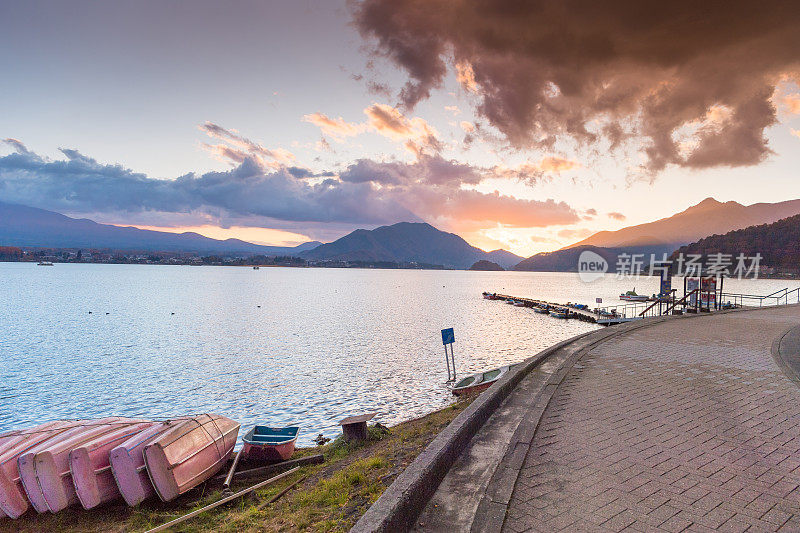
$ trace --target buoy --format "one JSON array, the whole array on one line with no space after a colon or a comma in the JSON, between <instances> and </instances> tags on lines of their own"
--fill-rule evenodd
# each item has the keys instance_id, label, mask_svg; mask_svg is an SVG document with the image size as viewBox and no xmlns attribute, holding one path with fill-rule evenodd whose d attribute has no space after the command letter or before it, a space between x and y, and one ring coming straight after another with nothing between
<instances>
[{"instance_id":1,"label":"buoy","mask_svg":"<svg viewBox=\"0 0 800 533\"><path fill-rule=\"evenodd\" d=\"M257 305L258 308L261 308L261 305Z\"/></svg>"},{"instance_id":2,"label":"buoy","mask_svg":"<svg viewBox=\"0 0 800 533\"><path fill-rule=\"evenodd\" d=\"M92 314L92 311L87 312L90 314Z\"/></svg>"},{"instance_id":3,"label":"buoy","mask_svg":"<svg viewBox=\"0 0 800 533\"><path fill-rule=\"evenodd\" d=\"M174 315L176 313L172 312L171 311L171 315Z\"/></svg>"},{"instance_id":4,"label":"buoy","mask_svg":"<svg viewBox=\"0 0 800 533\"><path fill-rule=\"evenodd\" d=\"M104 314L108 315L111 313L107 312Z\"/></svg>"}]
</instances>

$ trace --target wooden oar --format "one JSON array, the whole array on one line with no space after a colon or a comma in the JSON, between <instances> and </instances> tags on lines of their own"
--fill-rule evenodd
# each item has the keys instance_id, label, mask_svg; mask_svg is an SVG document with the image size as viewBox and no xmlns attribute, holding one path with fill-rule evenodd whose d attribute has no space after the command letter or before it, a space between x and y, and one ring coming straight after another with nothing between
<instances>
[{"instance_id":1,"label":"wooden oar","mask_svg":"<svg viewBox=\"0 0 800 533\"><path fill-rule=\"evenodd\" d=\"M236 454L235 459L234 457L233 463L225 479L223 486L223 494L230 492L230 486L232 479L234 473L238 464L240 458L242 454L241 448Z\"/></svg>"},{"instance_id":2,"label":"wooden oar","mask_svg":"<svg viewBox=\"0 0 800 533\"><path fill-rule=\"evenodd\" d=\"M301 467L296 467L257 484L249 488L245 489L211 504L187 514L179 518L156 527L147 531L146 533L154 533L165 530L169 528L192 518L207 511L217 507L269 484L293 473Z\"/></svg>"}]
</instances>

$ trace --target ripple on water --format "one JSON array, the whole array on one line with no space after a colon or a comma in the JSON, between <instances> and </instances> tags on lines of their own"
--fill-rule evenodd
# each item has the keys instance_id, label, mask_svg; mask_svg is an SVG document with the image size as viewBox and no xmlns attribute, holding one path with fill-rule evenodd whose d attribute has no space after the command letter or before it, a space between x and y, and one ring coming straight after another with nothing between
<instances>
[{"instance_id":1,"label":"ripple on water","mask_svg":"<svg viewBox=\"0 0 800 533\"><path fill-rule=\"evenodd\" d=\"M295 423L302 425L301 444L308 445L318 432L331 436L339 432L338 420L350 414L378 410L381 423L391 424L435 410L451 402L439 329L454 326L456 334L455 357L459 375L516 362L564 339L597 327L577 321L561 321L479 297L482 290L501 290L516 295L591 303L599 295L611 304L617 294L631 288L628 283L605 279L596 285L581 284L575 275L545 273L271 268L256 271L242 268L123 265L57 265L49 270L22 263L0 263L0 416L0 430L21 427L56 418L94 417L115 414L158 418L197 412L218 412L240 421L245 428L259 420L277 425ZM639 292L656 292L656 279L636 282ZM749 290L759 295L773 292L766 286Z\"/></svg>"}]
</instances>

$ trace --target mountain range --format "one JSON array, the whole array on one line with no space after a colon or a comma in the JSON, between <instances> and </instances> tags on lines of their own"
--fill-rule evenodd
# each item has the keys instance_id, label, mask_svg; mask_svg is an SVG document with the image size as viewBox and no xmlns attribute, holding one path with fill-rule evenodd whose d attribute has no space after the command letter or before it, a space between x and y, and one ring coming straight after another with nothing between
<instances>
[{"instance_id":1,"label":"mountain range","mask_svg":"<svg viewBox=\"0 0 800 533\"><path fill-rule=\"evenodd\" d=\"M56 212L25 206L0 202L0 245L26 247L73 248L88 248L174 252L192 252L216 254L225 253L244 253L270 255L294 255L322 244L318 242L304 243L296 247L263 246L236 239L219 240L209 238L193 232L175 233L147 230L131 227L124 227L97 223L88 219L75 219Z\"/></svg>"},{"instance_id":2,"label":"mountain range","mask_svg":"<svg viewBox=\"0 0 800 533\"><path fill-rule=\"evenodd\" d=\"M673 255L673 260L680 254L699 254L706 259L713 254L727 254L732 264L732 270L737 264L737 255L742 254L746 259L746 268L757 254L761 255L760 266L773 268L781 272L796 273L800 270L800 214L769 224L763 224L732 231L721 235L713 235L679 248Z\"/></svg>"},{"instance_id":3,"label":"mountain range","mask_svg":"<svg viewBox=\"0 0 800 533\"><path fill-rule=\"evenodd\" d=\"M619 253L644 254L646 263L652 253L658 258L669 255L680 247L715 234L721 234L755 225L768 224L800 213L800 200L793 200L776 203L759 203L746 206L733 201L723 202L709 198L670 217L613 231L601 231L583 240L556 251L539 253L524 260L517 265L514 270L535 271L577 271L577 258L582 250L591 250L604 257L612 268Z\"/></svg>"},{"instance_id":4,"label":"mountain range","mask_svg":"<svg viewBox=\"0 0 800 533\"><path fill-rule=\"evenodd\" d=\"M20 205L0 202L0 246L60 248L88 248L164 252L194 252L206 254L259 254L269 256L289 255L311 260L330 260L404 263L414 262L466 269L478 260L489 260L509 269L523 258L504 250L486 252L470 245L458 235L441 231L426 223L399 223L370 230L359 229L331 243L307 242L295 247L264 246L236 239L216 240L193 232L173 233L102 224L86 219L76 219L52 211Z\"/></svg>"},{"instance_id":5,"label":"mountain range","mask_svg":"<svg viewBox=\"0 0 800 533\"><path fill-rule=\"evenodd\" d=\"M577 267L577 258L583 250L593 250L614 266L618 254L645 254L645 260L653 253L658 257L670 254L681 247L713 235L776 222L800 214L800 199L771 204L761 203L746 206L732 201L724 203L708 198L670 217L613 231L601 231L581 241L556 251L540 253L525 259L503 249L486 252L471 245L458 235L441 231L427 223L403 222L370 230L358 229L331 243L308 242L295 247L264 246L236 239L216 240L191 232L179 234L102 224L86 219L76 219L54 212L36 208L0 202L0 245L30 247L71 248L104 248L118 250L177 252L195 252L203 254L261 254L269 256L290 255L313 261L412 262L464 269L479 261L490 261L508 269L531 271L574 271Z\"/></svg>"},{"instance_id":6,"label":"mountain range","mask_svg":"<svg viewBox=\"0 0 800 533\"><path fill-rule=\"evenodd\" d=\"M300 254L304 259L315 260L371 261L413 262L443 265L447 267L466 269L479 260L488 260L506 268L511 267L518 263L522 258L504 250L486 252L470 245L458 235L441 231L429 224L402 222L388 226L382 226L372 230L359 229L331 243L324 244Z\"/></svg>"}]
</instances>

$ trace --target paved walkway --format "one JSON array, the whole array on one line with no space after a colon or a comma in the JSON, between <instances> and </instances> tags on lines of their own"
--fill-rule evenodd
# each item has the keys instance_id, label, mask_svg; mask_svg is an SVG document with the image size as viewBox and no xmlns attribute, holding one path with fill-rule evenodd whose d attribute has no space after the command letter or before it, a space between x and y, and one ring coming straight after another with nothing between
<instances>
[{"instance_id":1,"label":"paved walkway","mask_svg":"<svg viewBox=\"0 0 800 533\"><path fill-rule=\"evenodd\" d=\"M791 327L800 323L800 307L723 314L667 321L613 337L588 351L568 372L550 400L534 436L513 490L503 530L512 532L535 531L800 531L800 386L785 375L771 355L772 342Z\"/></svg>"}]
</instances>

